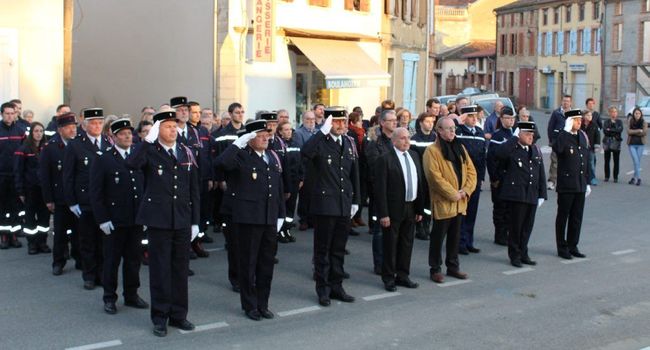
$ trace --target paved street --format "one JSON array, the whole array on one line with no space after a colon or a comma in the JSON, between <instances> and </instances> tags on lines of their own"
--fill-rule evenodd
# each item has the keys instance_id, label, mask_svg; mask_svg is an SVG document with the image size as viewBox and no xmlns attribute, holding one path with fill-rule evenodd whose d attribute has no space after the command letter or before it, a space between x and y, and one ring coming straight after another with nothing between
<instances>
[{"instance_id":1,"label":"paved street","mask_svg":"<svg viewBox=\"0 0 650 350\"><path fill-rule=\"evenodd\" d=\"M165 339L152 336L149 312L124 307L119 300L117 315L106 315L102 309L102 290L83 291L81 275L68 264L62 277L51 276L50 255L28 256L26 248L0 251L0 320L3 349L59 349L85 346L90 349L113 346L117 349L180 349L184 348L255 349L546 349L640 349L650 346L650 256L649 214L650 178L647 171L641 174L645 182L641 187L627 185L632 165L626 146L621 153L621 183L599 183L587 200L580 247L589 258L566 261L556 257L554 238L555 192L549 193L549 200L539 209L530 245L530 254L539 264L532 268L516 269L510 265L505 247L492 244L491 204L488 189L482 195L477 226L477 246L482 249L480 254L461 256L461 269L470 274L470 280L461 282L449 277L444 285L436 285L428 279L428 242L415 240L411 276L421 286L413 291L398 287L398 293L386 293L379 277L372 274L370 237L364 229L359 237L350 237L345 267L352 277L343 286L358 299L353 305L334 302L328 309L318 306L311 274L312 231L296 232L298 242L280 245L270 304L277 318L256 322L245 318L239 306L239 296L229 289L222 235L213 235L217 242L205 246L212 250L210 258L191 261L191 266L196 273L190 280L190 312L187 318L198 326L195 332L184 334L173 328ZM142 267L141 296L149 302L147 267ZM545 125L549 115L537 112L534 116L542 129L542 145L546 144ZM598 177L602 179L603 157L598 155ZM644 156L642 167L650 170L650 157Z\"/></svg>"}]
</instances>

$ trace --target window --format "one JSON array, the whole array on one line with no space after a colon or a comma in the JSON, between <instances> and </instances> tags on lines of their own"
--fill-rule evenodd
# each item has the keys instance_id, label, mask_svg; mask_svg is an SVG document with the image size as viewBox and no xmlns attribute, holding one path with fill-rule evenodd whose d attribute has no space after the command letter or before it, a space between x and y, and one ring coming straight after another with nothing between
<instances>
[{"instance_id":1,"label":"window","mask_svg":"<svg viewBox=\"0 0 650 350\"><path fill-rule=\"evenodd\" d=\"M523 33L519 33L518 36L518 55L523 56L524 54L524 35Z\"/></svg>"},{"instance_id":2,"label":"window","mask_svg":"<svg viewBox=\"0 0 650 350\"><path fill-rule=\"evenodd\" d=\"M622 15L622 4L621 0L619 0L615 2L614 7L614 15L618 16Z\"/></svg>"},{"instance_id":3,"label":"window","mask_svg":"<svg viewBox=\"0 0 650 350\"><path fill-rule=\"evenodd\" d=\"M612 34L612 50L615 51L621 51L622 49L622 44L623 24L621 23L616 23L618 24L614 24Z\"/></svg>"},{"instance_id":4,"label":"window","mask_svg":"<svg viewBox=\"0 0 650 350\"><path fill-rule=\"evenodd\" d=\"M577 31L577 40L578 54L583 54L583 48L584 50L583 43L583 30L581 29Z\"/></svg>"},{"instance_id":5,"label":"window","mask_svg":"<svg viewBox=\"0 0 650 350\"><path fill-rule=\"evenodd\" d=\"M571 13L572 5L570 4L566 6L565 15L565 22L569 23L570 21L571 23Z\"/></svg>"},{"instance_id":6,"label":"window","mask_svg":"<svg viewBox=\"0 0 650 350\"><path fill-rule=\"evenodd\" d=\"M641 37L643 39L642 48L642 61L645 62L650 62L650 21L645 21L642 26L643 34Z\"/></svg>"},{"instance_id":7,"label":"window","mask_svg":"<svg viewBox=\"0 0 650 350\"><path fill-rule=\"evenodd\" d=\"M556 48L558 55L563 55L565 52L565 47L564 40L565 42L564 36L564 32L560 31L561 32L557 32L557 43Z\"/></svg>"},{"instance_id":8,"label":"window","mask_svg":"<svg viewBox=\"0 0 650 350\"><path fill-rule=\"evenodd\" d=\"M402 11L401 16L402 14L402 20L407 23L411 23L412 12L413 8L412 7L412 0L401 0L402 4Z\"/></svg>"},{"instance_id":9,"label":"window","mask_svg":"<svg viewBox=\"0 0 650 350\"><path fill-rule=\"evenodd\" d=\"M557 51L558 43L558 34L557 32L553 32L552 37L552 54L553 56L558 55L558 49Z\"/></svg>"},{"instance_id":10,"label":"window","mask_svg":"<svg viewBox=\"0 0 650 350\"><path fill-rule=\"evenodd\" d=\"M542 18L543 25L547 25L548 23L548 9L543 9L542 12L543 20Z\"/></svg>"},{"instance_id":11,"label":"window","mask_svg":"<svg viewBox=\"0 0 650 350\"><path fill-rule=\"evenodd\" d=\"M504 34L501 35L500 46L500 51L502 56L508 55L507 54L506 39L506 35Z\"/></svg>"},{"instance_id":12,"label":"window","mask_svg":"<svg viewBox=\"0 0 650 350\"><path fill-rule=\"evenodd\" d=\"M329 7L329 0L309 0L309 5L316 6L325 7Z\"/></svg>"},{"instance_id":13,"label":"window","mask_svg":"<svg viewBox=\"0 0 650 350\"><path fill-rule=\"evenodd\" d=\"M545 56L546 54L546 50L545 48L547 47L546 42L546 37L545 33L540 33L541 40L540 41L541 45L540 46L540 53L541 55L543 51Z\"/></svg>"},{"instance_id":14,"label":"window","mask_svg":"<svg viewBox=\"0 0 650 350\"><path fill-rule=\"evenodd\" d=\"M650 0L645 0L644 9L645 12L650 12Z\"/></svg>"},{"instance_id":15,"label":"window","mask_svg":"<svg viewBox=\"0 0 650 350\"><path fill-rule=\"evenodd\" d=\"M591 29L587 28L584 29L580 31L582 39L581 53L584 54L588 54L592 53L591 44Z\"/></svg>"},{"instance_id":16,"label":"window","mask_svg":"<svg viewBox=\"0 0 650 350\"><path fill-rule=\"evenodd\" d=\"M510 16L510 26L514 26L515 24L515 18L514 13L511 13Z\"/></svg>"},{"instance_id":17,"label":"window","mask_svg":"<svg viewBox=\"0 0 650 350\"><path fill-rule=\"evenodd\" d=\"M597 51L598 46L597 41L599 40L598 35L598 28L592 28L591 31L591 39L590 52L595 53L593 54L598 54L598 49Z\"/></svg>"},{"instance_id":18,"label":"window","mask_svg":"<svg viewBox=\"0 0 650 350\"><path fill-rule=\"evenodd\" d=\"M580 22L584 21L585 17L585 3L581 3L578 5L579 9L578 19Z\"/></svg>"},{"instance_id":19,"label":"window","mask_svg":"<svg viewBox=\"0 0 650 350\"><path fill-rule=\"evenodd\" d=\"M600 0L596 0L593 4L593 17L592 15L593 20L599 20L600 18Z\"/></svg>"},{"instance_id":20,"label":"window","mask_svg":"<svg viewBox=\"0 0 650 350\"><path fill-rule=\"evenodd\" d=\"M370 2L370 0L345 0L344 6L345 10L355 11L368 12L369 12Z\"/></svg>"},{"instance_id":21,"label":"window","mask_svg":"<svg viewBox=\"0 0 650 350\"><path fill-rule=\"evenodd\" d=\"M516 55L517 53L517 39L516 34L511 34L511 36L510 41L511 39L510 46L510 54L512 55Z\"/></svg>"},{"instance_id":22,"label":"window","mask_svg":"<svg viewBox=\"0 0 650 350\"><path fill-rule=\"evenodd\" d=\"M400 14L400 4L401 0L385 0L384 4L385 6L385 14L392 16L398 17ZM312 1L314 0L309 0Z\"/></svg>"},{"instance_id":23,"label":"window","mask_svg":"<svg viewBox=\"0 0 650 350\"><path fill-rule=\"evenodd\" d=\"M534 12L535 14L534 10L531 10L530 12L529 10L528 23L530 25L536 24L534 22ZM650 0L647 0L649 1L650 1Z\"/></svg>"},{"instance_id":24,"label":"window","mask_svg":"<svg viewBox=\"0 0 650 350\"><path fill-rule=\"evenodd\" d=\"M524 16L523 12L522 12L518 14L519 20L518 22L520 22L517 24L521 26L524 25Z\"/></svg>"},{"instance_id":25,"label":"window","mask_svg":"<svg viewBox=\"0 0 650 350\"><path fill-rule=\"evenodd\" d=\"M618 92L619 78L619 69L621 69L617 66L612 66L611 71L610 93L610 96L611 100L619 100Z\"/></svg>"},{"instance_id":26,"label":"window","mask_svg":"<svg viewBox=\"0 0 650 350\"><path fill-rule=\"evenodd\" d=\"M478 58L478 71L481 72L485 71L485 65L484 63L485 59L483 58Z\"/></svg>"},{"instance_id":27,"label":"window","mask_svg":"<svg viewBox=\"0 0 650 350\"><path fill-rule=\"evenodd\" d=\"M560 19L560 7L555 7L553 10L553 24L558 24Z\"/></svg>"},{"instance_id":28,"label":"window","mask_svg":"<svg viewBox=\"0 0 650 350\"><path fill-rule=\"evenodd\" d=\"M570 51L570 41L571 36L570 31L565 31L563 37L563 54L568 54Z\"/></svg>"},{"instance_id":29,"label":"window","mask_svg":"<svg viewBox=\"0 0 650 350\"><path fill-rule=\"evenodd\" d=\"M536 54L535 49L535 43L536 33L534 32L530 32L528 38L528 54L529 56L533 56Z\"/></svg>"}]
</instances>

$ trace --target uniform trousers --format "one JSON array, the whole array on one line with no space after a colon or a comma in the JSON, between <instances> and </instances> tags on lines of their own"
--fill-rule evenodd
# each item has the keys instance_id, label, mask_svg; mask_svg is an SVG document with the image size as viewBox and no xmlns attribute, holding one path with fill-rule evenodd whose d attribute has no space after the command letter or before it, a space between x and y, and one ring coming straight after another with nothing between
<instances>
[{"instance_id":1,"label":"uniform trousers","mask_svg":"<svg viewBox=\"0 0 650 350\"><path fill-rule=\"evenodd\" d=\"M493 211L492 215L494 228L495 226L494 241L496 243L501 243L506 244L508 239L509 214L507 206L505 202L499 198L500 194L500 188L491 187L491 198L493 205Z\"/></svg>"},{"instance_id":2,"label":"uniform trousers","mask_svg":"<svg viewBox=\"0 0 650 350\"><path fill-rule=\"evenodd\" d=\"M529 258L528 253L528 247L527 247L534 224L537 205L535 204L507 201L507 205L510 213L510 226L508 238L508 254L511 261L518 260L525 258Z\"/></svg>"},{"instance_id":3,"label":"uniform trousers","mask_svg":"<svg viewBox=\"0 0 650 350\"><path fill-rule=\"evenodd\" d=\"M369 204L368 208L369 214L369 230L372 237L373 266L378 269L381 269L383 265L383 249L382 228L379 222L379 219L377 215L377 204L374 195L369 191Z\"/></svg>"},{"instance_id":4,"label":"uniform trousers","mask_svg":"<svg viewBox=\"0 0 650 350\"><path fill-rule=\"evenodd\" d=\"M384 283L393 282L396 280L405 280L409 277L411 258L414 236L415 214L414 206L413 202L405 202L403 208L402 218L400 221L391 219L389 227L382 227L383 235L383 254L382 279Z\"/></svg>"},{"instance_id":5,"label":"uniform trousers","mask_svg":"<svg viewBox=\"0 0 650 350\"><path fill-rule=\"evenodd\" d=\"M293 222L294 217L296 209L297 202L298 196L298 192L291 192L289 197L285 202L286 215L285 222L285 226L288 224L292 224Z\"/></svg>"},{"instance_id":6,"label":"uniform trousers","mask_svg":"<svg viewBox=\"0 0 650 350\"><path fill-rule=\"evenodd\" d=\"M15 187L13 176L4 176L0 176L0 235L16 234L21 228L20 221L18 217L18 199Z\"/></svg>"},{"instance_id":7,"label":"uniform trousers","mask_svg":"<svg viewBox=\"0 0 650 350\"><path fill-rule=\"evenodd\" d=\"M481 194L480 181L477 187L470 197L469 200L467 209L466 214L463 218L461 225L460 247L467 248L474 247L474 231L478 210L480 195Z\"/></svg>"},{"instance_id":8,"label":"uniform trousers","mask_svg":"<svg viewBox=\"0 0 650 350\"><path fill-rule=\"evenodd\" d=\"M565 252L576 249L579 242L585 199L585 192L579 192L575 193L558 193L557 196L558 209L555 223L556 241L558 252Z\"/></svg>"},{"instance_id":9,"label":"uniform trousers","mask_svg":"<svg viewBox=\"0 0 650 350\"><path fill-rule=\"evenodd\" d=\"M329 297L331 291L339 292L342 288L342 283L344 272L343 268L346 244L348 239L351 224L349 216L329 216L315 215L314 243L314 258L313 258L316 286L316 291L319 297Z\"/></svg>"},{"instance_id":10,"label":"uniform trousers","mask_svg":"<svg viewBox=\"0 0 650 350\"><path fill-rule=\"evenodd\" d=\"M551 154L550 158L549 175L547 180L555 185L557 181L557 167L558 161L557 154L553 151Z\"/></svg>"},{"instance_id":11,"label":"uniform trousers","mask_svg":"<svg viewBox=\"0 0 650 350\"><path fill-rule=\"evenodd\" d=\"M214 190L210 191L208 189L208 180L204 179L201 184L200 201L200 218L199 231L205 233L208 227L213 220L213 209L215 199Z\"/></svg>"},{"instance_id":12,"label":"uniform trousers","mask_svg":"<svg viewBox=\"0 0 650 350\"><path fill-rule=\"evenodd\" d=\"M445 263L448 271L459 271L459 263L458 254L460 235L460 228L462 220L462 214L451 218L438 220L433 218L433 226L430 238L429 249L429 262L431 274L441 272L442 258L442 245L446 236L446 252Z\"/></svg>"},{"instance_id":13,"label":"uniform trousers","mask_svg":"<svg viewBox=\"0 0 650 350\"><path fill-rule=\"evenodd\" d=\"M53 225L54 223L53 240L53 260L52 265L53 267L58 266L64 267L67 260L68 250L74 259L74 260L80 263L81 259L79 237L77 228L77 217L70 211L68 207L63 204L56 204L55 207ZM70 243L71 248L67 248L69 243Z\"/></svg>"},{"instance_id":14,"label":"uniform trousers","mask_svg":"<svg viewBox=\"0 0 650 350\"><path fill-rule=\"evenodd\" d=\"M118 273L120 264L122 261L123 295L125 301L135 300L138 295L137 291L140 286L139 273L141 260L140 255L141 250L142 230L142 226L129 226L127 227L117 227L112 231L110 235L104 235L103 242L103 253L104 257L103 276L104 302L115 302L117 298Z\"/></svg>"},{"instance_id":15,"label":"uniform trousers","mask_svg":"<svg viewBox=\"0 0 650 350\"><path fill-rule=\"evenodd\" d=\"M40 187L25 188L25 223L23 229L26 234L28 242L31 246L37 246L41 244L45 244L47 240L47 235L49 231L50 213L43 200L41 189Z\"/></svg>"},{"instance_id":16,"label":"uniform trousers","mask_svg":"<svg viewBox=\"0 0 650 350\"><path fill-rule=\"evenodd\" d=\"M223 191L218 187L210 193L214 196L213 201L213 207L212 221L215 232L220 232L222 228L223 221L222 216L219 212L222 204L223 198ZM217 182L215 182L215 186L217 186Z\"/></svg>"},{"instance_id":17,"label":"uniform trousers","mask_svg":"<svg viewBox=\"0 0 650 350\"><path fill-rule=\"evenodd\" d=\"M232 224L232 217L228 215L223 215L222 218L223 222L222 229L225 240L225 247L227 251L228 267L228 278L232 286L239 286L239 244L238 225Z\"/></svg>"},{"instance_id":18,"label":"uniform trousers","mask_svg":"<svg viewBox=\"0 0 650 350\"><path fill-rule=\"evenodd\" d=\"M277 248L277 244L276 229L275 225L264 225L236 224L239 237L239 277L241 306L244 311L249 311L257 309L262 310L268 309L268 302L270 294L274 267L274 259Z\"/></svg>"},{"instance_id":19,"label":"uniform trousers","mask_svg":"<svg viewBox=\"0 0 650 350\"><path fill-rule=\"evenodd\" d=\"M309 196L310 190L306 187L308 187L308 183L304 181L303 187L299 191L299 195L298 206L297 211L300 218L300 224L307 224L314 225L314 220L309 213L310 211L310 203L309 199L310 195Z\"/></svg>"},{"instance_id":20,"label":"uniform trousers","mask_svg":"<svg viewBox=\"0 0 650 350\"><path fill-rule=\"evenodd\" d=\"M149 239L149 264L151 311L151 319L154 324L166 324L168 319L180 321L186 319L188 311L188 285L189 253L191 233L190 227L183 229L163 229L149 227L147 231Z\"/></svg>"},{"instance_id":21,"label":"uniform trousers","mask_svg":"<svg viewBox=\"0 0 650 350\"><path fill-rule=\"evenodd\" d=\"M91 281L97 283L101 283L101 279L103 275L103 253L102 242L104 234L99 228L91 211L83 211L78 220L78 226L80 249L82 265L82 277L84 281Z\"/></svg>"}]
</instances>

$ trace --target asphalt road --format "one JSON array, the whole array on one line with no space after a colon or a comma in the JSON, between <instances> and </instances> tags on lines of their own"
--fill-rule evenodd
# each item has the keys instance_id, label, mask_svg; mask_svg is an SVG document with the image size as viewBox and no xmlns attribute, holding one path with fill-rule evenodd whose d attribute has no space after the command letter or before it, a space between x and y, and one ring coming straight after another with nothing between
<instances>
[{"instance_id":1,"label":"asphalt road","mask_svg":"<svg viewBox=\"0 0 650 350\"><path fill-rule=\"evenodd\" d=\"M352 277L343 284L347 291L358 298L354 304L333 303L328 309L318 306L311 274L312 231L296 232L298 242L280 246L269 307L276 313L276 319L257 322L246 319L240 309L239 297L229 289L222 235L213 235L217 242L205 246L212 250L210 258L192 261L191 266L197 274L190 278L190 310L188 318L198 326L197 331L184 334L173 328L165 339L152 336L149 312L125 307L119 302L117 315L106 315L102 309L102 290L83 291L80 272L72 270L69 263L62 277L51 276L49 255L28 256L25 248L0 251L0 349L62 349L66 348L165 349L197 348L212 349L472 349L640 349L650 346L650 273L649 264L650 236L648 227L650 188L647 182L639 187L626 184L632 167L626 147L621 154L621 183L601 183L587 199L580 248L589 258L564 261L555 256L554 229L556 197L554 192L549 193L549 200L539 209L530 245L530 254L539 264L531 269L517 269L509 265L506 248L492 244L491 205L487 189L482 195L477 226L476 244L482 253L461 257L461 269L470 274L470 280L459 284L450 277L445 284L437 285L428 279L428 242L415 241L411 277L421 285L413 291L398 287L398 293L386 293L379 277L372 274L370 235L350 237L345 267ZM147 267L141 269L141 296L149 301ZM537 120L544 131L548 115L536 113ZM602 179L602 155L598 156L598 177ZM650 160L645 156L641 167L650 170Z\"/></svg>"}]
</instances>

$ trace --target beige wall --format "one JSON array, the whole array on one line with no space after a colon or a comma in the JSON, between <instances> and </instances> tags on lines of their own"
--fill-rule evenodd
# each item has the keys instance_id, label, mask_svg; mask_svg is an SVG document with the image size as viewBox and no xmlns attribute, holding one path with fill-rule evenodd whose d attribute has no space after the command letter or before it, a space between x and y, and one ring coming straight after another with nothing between
<instances>
[{"instance_id":1,"label":"beige wall","mask_svg":"<svg viewBox=\"0 0 650 350\"><path fill-rule=\"evenodd\" d=\"M75 1L73 40L71 106L77 113L81 108L95 106L105 108L105 113L118 114L127 113L137 117L144 105L158 106L163 103L168 103L170 97L182 95L212 108L214 96L213 82L214 22L214 0L195 0L191 1L173 0L163 1L153 0L117 1Z\"/></svg>"},{"instance_id":2,"label":"beige wall","mask_svg":"<svg viewBox=\"0 0 650 350\"><path fill-rule=\"evenodd\" d=\"M18 62L18 91L10 91L11 97L3 96L4 99L19 98L23 101L23 109L30 109L34 111L36 120L45 121L49 120L54 113L56 106L63 102L63 0L42 1L38 0L0 0L0 28L11 28L17 30Z\"/></svg>"},{"instance_id":3,"label":"beige wall","mask_svg":"<svg viewBox=\"0 0 650 350\"><path fill-rule=\"evenodd\" d=\"M468 9L471 25L470 40L483 40L494 41L496 37L496 16L493 11L497 8L514 2L516 0L479 0L470 5Z\"/></svg>"}]
</instances>

